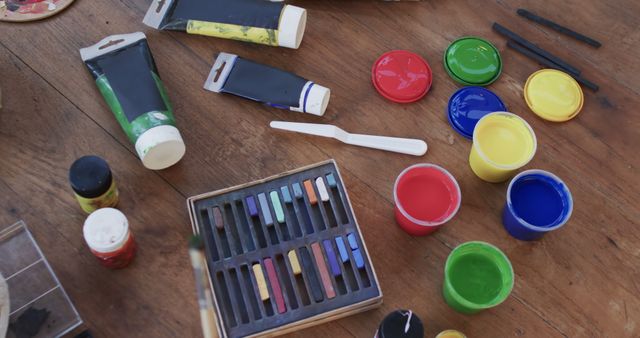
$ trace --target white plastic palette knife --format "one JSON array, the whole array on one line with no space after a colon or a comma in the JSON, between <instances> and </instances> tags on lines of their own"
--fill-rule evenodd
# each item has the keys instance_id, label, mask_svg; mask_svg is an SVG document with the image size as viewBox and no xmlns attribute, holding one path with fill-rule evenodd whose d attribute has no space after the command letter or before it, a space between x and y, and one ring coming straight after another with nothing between
<instances>
[{"instance_id":1,"label":"white plastic palette knife","mask_svg":"<svg viewBox=\"0 0 640 338\"><path fill-rule=\"evenodd\" d=\"M289 131L319 136L333 138L347 144L371 148L393 152L417 156L422 156L427 152L428 146L423 140L359 134L351 134L333 125L272 121L270 124L271 128Z\"/></svg>"}]
</instances>

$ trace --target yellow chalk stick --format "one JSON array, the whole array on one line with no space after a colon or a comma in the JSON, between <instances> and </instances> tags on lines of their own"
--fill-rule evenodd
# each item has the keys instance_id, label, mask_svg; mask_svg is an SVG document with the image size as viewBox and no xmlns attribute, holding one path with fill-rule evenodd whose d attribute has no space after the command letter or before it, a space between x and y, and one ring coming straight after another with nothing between
<instances>
[{"instance_id":1,"label":"yellow chalk stick","mask_svg":"<svg viewBox=\"0 0 640 338\"><path fill-rule=\"evenodd\" d=\"M252 266L252 267L258 286L259 293L262 301L265 301L269 299L269 293L267 288L267 284L261 267L260 264L256 264Z\"/></svg>"},{"instance_id":2,"label":"yellow chalk stick","mask_svg":"<svg viewBox=\"0 0 640 338\"><path fill-rule=\"evenodd\" d=\"M302 272L301 268L296 252L292 250L288 252L288 257L294 274L297 275L301 274Z\"/></svg>"}]
</instances>

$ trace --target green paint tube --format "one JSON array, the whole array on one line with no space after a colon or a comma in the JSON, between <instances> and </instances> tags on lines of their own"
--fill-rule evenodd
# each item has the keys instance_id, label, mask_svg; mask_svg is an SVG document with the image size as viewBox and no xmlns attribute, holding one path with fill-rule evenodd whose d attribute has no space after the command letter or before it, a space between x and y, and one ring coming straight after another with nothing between
<instances>
[{"instance_id":1,"label":"green paint tube","mask_svg":"<svg viewBox=\"0 0 640 338\"><path fill-rule=\"evenodd\" d=\"M185 146L179 131L175 125L175 120L169 100L159 75L144 33L137 33L109 36L94 45L80 50L82 59L92 75L100 92L126 134L135 147L137 152L145 167L154 170L164 169L178 162L185 154Z\"/></svg>"}]
</instances>

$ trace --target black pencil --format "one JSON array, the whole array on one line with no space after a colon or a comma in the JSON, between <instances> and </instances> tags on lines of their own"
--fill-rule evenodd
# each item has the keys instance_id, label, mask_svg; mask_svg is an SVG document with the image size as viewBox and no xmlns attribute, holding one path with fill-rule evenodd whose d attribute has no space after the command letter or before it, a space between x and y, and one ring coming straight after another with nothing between
<instances>
[{"instance_id":1,"label":"black pencil","mask_svg":"<svg viewBox=\"0 0 640 338\"><path fill-rule=\"evenodd\" d=\"M523 46L539 55L543 56L557 65L561 67L567 72L577 76L580 75L580 70L574 67L558 57L557 57L543 49L525 39L501 25L497 23L493 23L493 28L495 31L511 40L513 40Z\"/></svg>"},{"instance_id":2,"label":"black pencil","mask_svg":"<svg viewBox=\"0 0 640 338\"><path fill-rule=\"evenodd\" d=\"M535 61L547 67L555 69L562 71L566 70L555 64L549 60L543 57L520 45L513 41L508 41L507 46L526 56ZM579 76L573 74L569 74L579 83L590 89L595 92L599 91L599 86Z\"/></svg>"},{"instance_id":3,"label":"black pencil","mask_svg":"<svg viewBox=\"0 0 640 338\"><path fill-rule=\"evenodd\" d=\"M571 37L577 40L588 44L592 46L597 48L601 47L601 43L595 40L584 35L567 28L547 19L541 17L525 9L518 9L517 14L525 18L547 27L551 28L561 33Z\"/></svg>"}]
</instances>

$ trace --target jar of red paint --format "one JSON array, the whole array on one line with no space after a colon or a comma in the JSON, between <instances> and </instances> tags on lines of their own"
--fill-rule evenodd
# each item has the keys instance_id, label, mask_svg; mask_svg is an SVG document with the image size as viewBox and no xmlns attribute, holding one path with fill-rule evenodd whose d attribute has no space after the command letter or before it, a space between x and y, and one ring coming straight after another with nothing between
<instances>
[{"instance_id":1,"label":"jar of red paint","mask_svg":"<svg viewBox=\"0 0 640 338\"><path fill-rule=\"evenodd\" d=\"M437 165L425 163L411 166L402 171L395 182L394 189L395 215L397 224L406 232L415 236L424 236L432 233L454 217L460 208L461 200L461 191L456 179L445 169Z\"/></svg>"},{"instance_id":2,"label":"jar of red paint","mask_svg":"<svg viewBox=\"0 0 640 338\"><path fill-rule=\"evenodd\" d=\"M95 211L89 215L84 224L83 233L85 240L91 251L98 259L103 266L113 269L119 269L128 266L134 258L136 251L136 245L134 237L130 230L128 221L125 215L117 209L109 208L103 208Z\"/></svg>"}]
</instances>

